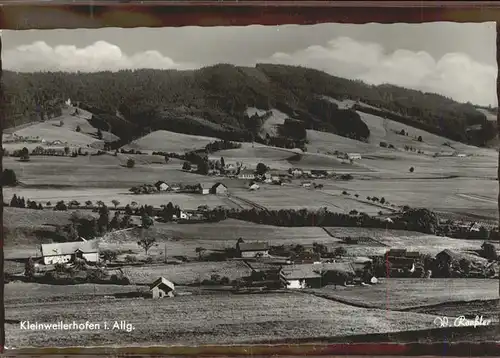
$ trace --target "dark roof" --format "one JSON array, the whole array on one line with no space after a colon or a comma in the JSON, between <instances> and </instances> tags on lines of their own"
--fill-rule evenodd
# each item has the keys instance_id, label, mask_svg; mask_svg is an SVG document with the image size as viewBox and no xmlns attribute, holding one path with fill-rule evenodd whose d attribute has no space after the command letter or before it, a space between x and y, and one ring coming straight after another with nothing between
<instances>
[{"instance_id":1,"label":"dark roof","mask_svg":"<svg viewBox=\"0 0 500 358\"><path fill-rule=\"evenodd\" d=\"M242 242L238 244L238 247L239 251L266 251L270 248L267 242Z\"/></svg>"},{"instance_id":2,"label":"dark roof","mask_svg":"<svg viewBox=\"0 0 500 358\"><path fill-rule=\"evenodd\" d=\"M390 249L387 254L389 255L387 256L405 256L407 251L406 249Z\"/></svg>"},{"instance_id":3,"label":"dark roof","mask_svg":"<svg viewBox=\"0 0 500 358\"><path fill-rule=\"evenodd\" d=\"M323 264L306 264L294 265L282 268L282 276L286 279L306 279L321 278L323 274L334 272L344 272L354 274L354 270L351 264L347 263L325 263Z\"/></svg>"}]
</instances>

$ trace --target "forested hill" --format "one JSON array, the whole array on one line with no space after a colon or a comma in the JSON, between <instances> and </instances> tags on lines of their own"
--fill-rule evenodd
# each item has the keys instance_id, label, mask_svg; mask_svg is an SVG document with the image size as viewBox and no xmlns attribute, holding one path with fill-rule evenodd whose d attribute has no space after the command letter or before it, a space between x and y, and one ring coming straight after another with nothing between
<instances>
[{"instance_id":1,"label":"forested hill","mask_svg":"<svg viewBox=\"0 0 500 358\"><path fill-rule=\"evenodd\" d=\"M152 130L163 129L192 134L208 135L235 140L248 140L257 134L263 118L248 118L245 113L248 106L266 110L274 108L284 112L306 128L324 130L361 140L369 136L369 130L354 111L340 109L332 102L325 100L325 96L340 100L349 99L370 105L363 109L382 116L410 124L451 139L481 146L496 135L495 125L471 104L461 104L442 96L388 85L374 86L329 75L321 71L300 67L280 65L260 64L255 67L239 67L225 64L221 64L196 70L185 71L167 70L147 70L89 73L22 73L4 72L4 85L6 90L7 114L7 127L53 115L62 101L69 98L74 102L78 101L94 114L93 125L110 130L126 141Z\"/></svg>"}]
</instances>

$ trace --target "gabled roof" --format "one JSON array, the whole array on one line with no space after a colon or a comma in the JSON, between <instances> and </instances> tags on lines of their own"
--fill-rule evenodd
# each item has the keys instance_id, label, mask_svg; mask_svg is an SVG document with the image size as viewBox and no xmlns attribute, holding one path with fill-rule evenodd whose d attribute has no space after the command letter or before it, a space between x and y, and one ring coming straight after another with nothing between
<instances>
[{"instance_id":1,"label":"gabled roof","mask_svg":"<svg viewBox=\"0 0 500 358\"><path fill-rule=\"evenodd\" d=\"M165 277L160 277L160 278L153 282L149 287L150 290L156 287L162 288L163 289L167 288L171 290L174 290L175 288L175 284L170 281L164 278Z\"/></svg>"},{"instance_id":2,"label":"gabled roof","mask_svg":"<svg viewBox=\"0 0 500 358\"><path fill-rule=\"evenodd\" d=\"M269 249L269 246L267 242L242 242L238 244L238 247L240 251L265 251Z\"/></svg>"},{"instance_id":3,"label":"gabled roof","mask_svg":"<svg viewBox=\"0 0 500 358\"><path fill-rule=\"evenodd\" d=\"M78 249L84 253L94 253L99 251L98 243L95 239L94 241L78 242L55 243L49 244L42 244L42 256L66 255L74 254Z\"/></svg>"},{"instance_id":4,"label":"gabled roof","mask_svg":"<svg viewBox=\"0 0 500 358\"><path fill-rule=\"evenodd\" d=\"M217 187L222 186L225 188L226 188L228 187L224 184L219 182L215 184L212 186L212 189L216 189Z\"/></svg>"},{"instance_id":5,"label":"gabled roof","mask_svg":"<svg viewBox=\"0 0 500 358\"><path fill-rule=\"evenodd\" d=\"M313 265L309 264L310 265L304 264L306 265L295 265L288 267L284 267L281 271L281 275L287 280L313 279L321 278L321 274L315 271Z\"/></svg>"}]
</instances>

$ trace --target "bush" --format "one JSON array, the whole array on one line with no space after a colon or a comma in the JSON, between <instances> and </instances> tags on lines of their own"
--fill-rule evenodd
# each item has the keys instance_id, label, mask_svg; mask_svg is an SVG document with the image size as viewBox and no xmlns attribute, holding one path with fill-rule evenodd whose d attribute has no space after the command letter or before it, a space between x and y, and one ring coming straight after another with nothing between
<instances>
[{"instance_id":1,"label":"bush","mask_svg":"<svg viewBox=\"0 0 500 358\"><path fill-rule=\"evenodd\" d=\"M129 263L133 263L137 262L137 257L132 255L129 255L125 256L125 261Z\"/></svg>"},{"instance_id":2,"label":"bush","mask_svg":"<svg viewBox=\"0 0 500 358\"><path fill-rule=\"evenodd\" d=\"M127 168L133 168L135 165L135 161L131 158L128 159L126 164Z\"/></svg>"},{"instance_id":3,"label":"bush","mask_svg":"<svg viewBox=\"0 0 500 358\"><path fill-rule=\"evenodd\" d=\"M388 144L387 143L382 141L382 142L379 143L380 147L387 148L388 146Z\"/></svg>"},{"instance_id":4,"label":"bush","mask_svg":"<svg viewBox=\"0 0 500 358\"><path fill-rule=\"evenodd\" d=\"M413 168L415 167L410 167L410 170L409 168L410 173L413 173L415 169Z\"/></svg>"},{"instance_id":5,"label":"bush","mask_svg":"<svg viewBox=\"0 0 500 358\"><path fill-rule=\"evenodd\" d=\"M1 185L4 186L14 186L18 184L17 178L15 172L11 169L4 169L1 180Z\"/></svg>"}]
</instances>

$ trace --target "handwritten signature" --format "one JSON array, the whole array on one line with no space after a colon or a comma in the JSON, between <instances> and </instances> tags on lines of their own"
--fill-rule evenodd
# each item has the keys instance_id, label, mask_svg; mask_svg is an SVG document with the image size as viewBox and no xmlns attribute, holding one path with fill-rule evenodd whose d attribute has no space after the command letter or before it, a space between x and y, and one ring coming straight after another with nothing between
<instances>
[{"instance_id":1,"label":"handwritten signature","mask_svg":"<svg viewBox=\"0 0 500 358\"><path fill-rule=\"evenodd\" d=\"M448 317L436 317L434 320L434 324L442 328L453 326L454 327L469 327L488 326L492 323L490 319L483 319L483 315L477 316L473 319L468 319L464 316L460 316L453 320L453 318L449 319ZM452 321L450 324L450 319Z\"/></svg>"}]
</instances>

